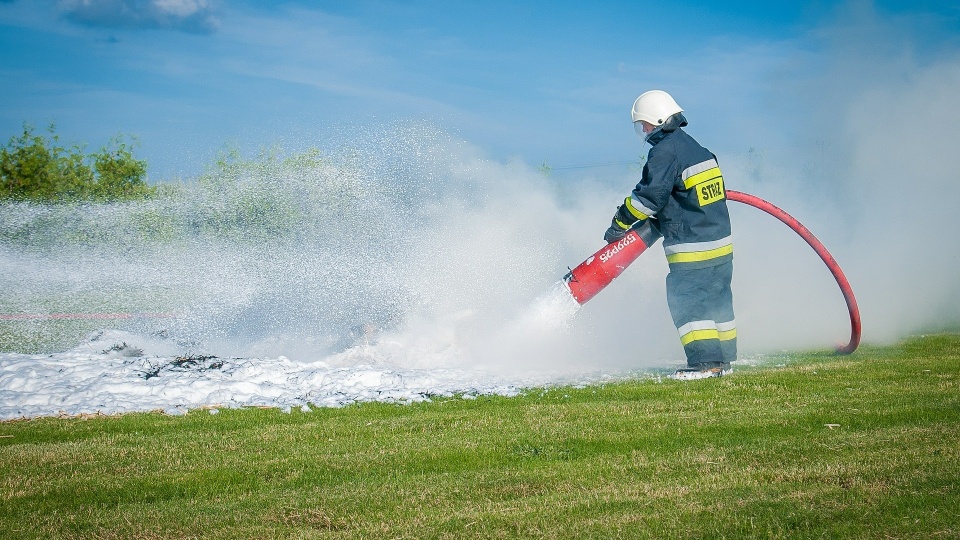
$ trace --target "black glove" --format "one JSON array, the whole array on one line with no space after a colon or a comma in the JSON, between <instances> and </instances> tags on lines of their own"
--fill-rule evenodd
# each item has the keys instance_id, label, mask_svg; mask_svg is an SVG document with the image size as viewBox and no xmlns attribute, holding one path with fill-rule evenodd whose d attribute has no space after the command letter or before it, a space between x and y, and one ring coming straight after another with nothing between
<instances>
[{"instance_id":1,"label":"black glove","mask_svg":"<svg viewBox=\"0 0 960 540\"><path fill-rule=\"evenodd\" d=\"M640 218L632 214L628 207L626 200L622 205L618 206L617 211L614 217L614 223L615 225L619 224L621 228L628 229L636 223Z\"/></svg>"},{"instance_id":2,"label":"black glove","mask_svg":"<svg viewBox=\"0 0 960 540\"><path fill-rule=\"evenodd\" d=\"M618 206L617 211L614 216L611 225L607 230L604 236L605 241L612 243L618 241L624 237L627 231L634 223L638 221L637 217L631 214L627 207L626 200L622 205Z\"/></svg>"},{"instance_id":3,"label":"black glove","mask_svg":"<svg viewBox=\"0 0 960 540\"><path fill-rule=\"evenodd\" d=\"M617 221L615 217L612 221L611 225L606 231L604 235L604 240L608 243L613 243L618 241L622 239L626 234L627 230L622 228Z\"/></svg>"}]
</instances>

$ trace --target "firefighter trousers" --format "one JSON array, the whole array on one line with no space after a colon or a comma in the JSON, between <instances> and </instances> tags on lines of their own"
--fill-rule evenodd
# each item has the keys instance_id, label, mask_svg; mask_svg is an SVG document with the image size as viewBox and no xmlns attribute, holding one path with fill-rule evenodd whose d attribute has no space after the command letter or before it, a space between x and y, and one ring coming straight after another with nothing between
<instances>
[{"instance_id":1,"label":"firefighter trousers","mask_svg":"<svg viewBox=\"0 0 960 540\"><path fill-rule=\"evenodd\" d=\"M694 366L701 364L730 363L736 359L736 326L733 307L731 286L733 266L732 260L715 266L691 269L672 268L666 279L667 302L675 325L678 329L688 364Z\"/></svg>"}]
</instances>

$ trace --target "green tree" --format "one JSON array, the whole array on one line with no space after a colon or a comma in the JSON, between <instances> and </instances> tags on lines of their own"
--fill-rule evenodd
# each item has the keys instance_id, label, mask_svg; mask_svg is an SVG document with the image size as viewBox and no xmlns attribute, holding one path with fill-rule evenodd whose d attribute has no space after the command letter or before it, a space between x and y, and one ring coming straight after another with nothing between
<instances>
[{"instance_id":1,"label":"green tree","mask_svg":"<svg viewBox=\"0 0 960 540\"><path fill-rule=\"evenodd\" d=\"M7 147L0 150L0 195L6 199L40 201L75 200L83 198L95 182L93 171L84 162L82 147L76 146L69 149L61 146L53 124L47 129L50 134L49 139L43 135L34 134L32 126L25 125L20 136L12 137Z\"/></svg>"},{"instance_id":2,"label":"green tree","mask_svg":"<svg viewBox=\"0 0 960 540\"><path fill-rule=\"evenodd\" d=\"M147 185L144 180L146 173L146 161L135 159L132 152L136 141L127 144L122 136L116 136L111 141L109 145L102 148L99 153L92 156L97 180L93 187L92 198L96 200L105 201L141 199L151 196L155 192L154 188Z\"/></svg>"},{"instance_id":3,"label":"green tree","mask_svg":"<svg viewBox=\"0 0 960 540\"><path fill-rule=\"evenodd\" d=\"M115 137L96 154L85 155L83 146L77 145L67 148L61 144L53 124L47 128L48 135L36 134L32 126L25 124L21 135L12 137L5 148L0 149L0 200L11 200L41 202L104 201L139 199L150 196L156 191L145 182L146 161L134 159L133 152L135 141L128 144L122 136Z\"/></svg>"}]
</instances>

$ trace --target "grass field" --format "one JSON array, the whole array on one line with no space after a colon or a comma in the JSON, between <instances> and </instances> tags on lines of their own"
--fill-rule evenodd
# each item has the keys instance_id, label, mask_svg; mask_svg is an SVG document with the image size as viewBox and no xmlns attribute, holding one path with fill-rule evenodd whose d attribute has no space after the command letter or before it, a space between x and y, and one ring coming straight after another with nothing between
<instances>
[{"instance_id":1,"label":"grass field","mask_svg":"<svg viewBox=\"0 0 960 540\"><path fill-rule=\"evenodd\" d=\"M519 397L438 400L412 405L370 404L287 414L267 409L196 411L178 418L149 413L84 419L44 419L0 423L0 535L4 538L736 538L960 538L960 333L919 336L893 347L865 348L847 359L819 353L792 356L781 365L740 368L732 377L694 382L640 380L592 387L532 390Z\"/></svg>"}]
</instances>

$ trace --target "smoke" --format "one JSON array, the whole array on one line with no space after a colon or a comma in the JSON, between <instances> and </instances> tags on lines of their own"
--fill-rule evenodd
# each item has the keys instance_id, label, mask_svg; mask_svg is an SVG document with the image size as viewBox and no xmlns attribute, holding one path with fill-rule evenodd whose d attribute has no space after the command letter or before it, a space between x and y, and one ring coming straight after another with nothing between
<instances>
[{"instance_id":1,"label":"smoke","mask_svg":"<svg viewBox=\"0 0 960 540\"><path fill-rule=\"evenodd\" d=\"M625 304L616 309L598 309L571 322L576 307L556 296L556 284L569 266L596 249L618 191L587 180L564 187L522 163L498 164L483 157L479 150L435 127L422 124L399 124L380 131L357 130L326 149L285 156L279 151L251 160L228 154L194 182L165 187L163 197L143 202L71 206L63 205L6 204L0 220L0 288L17 293L3 298L5 311L24 313L164 313L172 316L122 322L123 330L166 336L191 354L250 357L283 355L299 360L325 359L332 364L376 363L423 368L484 366L496 371L581 371L651 359L640 351L632 359L603 344L625 330L638 289L627 284L617 295ZM639 268L633 280L646 274Z\"/></svg>"},{"instance_id":2,"label":"smoke","mask_svg":"<svg viewBox=\"0 0 960 540\"><path fill-rule=\"evenodd\" d=\"M729 187L765 197L797 217L820 238L842 266L855 291L863 317L865 341L886 343L915 332L956 326L960 310L960 286L954 278L960 261L960 242L953 210L960 188L952 156L960 137L960 96L955 91L960 81L960 49L955 39L937 41L926 19L881 16L867 4L852 4L810 37L811 48L789 62L793 69L779 72L764 102L777 104L756 112L789 136L785 145L775 146L736 134L752 146L747 152L720 154ZM846 339L846 310L837 287L811 250L783 226L751 209L734 206L733 214L737 252L735 298L742 346L748 350L826 346Z\"/></svg>"},{"instance_id":3,"label":"smoke","mask_svg":"<svg viewBox=\"0 0 960 540\"><path fill-rule=\"evenodd\" d=\"M960 56L951 60L911 71L905 79L864 93L847 113L844 131L852 142L844 187L856 200L856 218L853 241L853 271L863 278L864 310L876 336L894 336L928 327L955 324L960 313L960 283L955 279L960 263L960 240L955 209L960 196L960 179L953 161L960 138L960 97L953 89L960 87Z\"/></svg>"}]
</instances>

